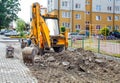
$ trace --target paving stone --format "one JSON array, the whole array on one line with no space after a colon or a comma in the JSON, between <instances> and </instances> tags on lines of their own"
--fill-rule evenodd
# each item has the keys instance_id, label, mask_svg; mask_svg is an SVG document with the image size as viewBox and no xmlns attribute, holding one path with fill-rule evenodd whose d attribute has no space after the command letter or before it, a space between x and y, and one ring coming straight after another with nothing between
<instances>
[{"instance_id":1,"label":"paving stone","mask_svg":"<svg viewBox=\"0 0 120 83\"><path fill-rule=\"evenodd\" d=\"M22 63L21 59L19 59L19 57L18 53L17 56L18 58L12 58L10 59L5 57L5 51L6 45L2 43L0 43L0 49L1 47L0 52L0 83L38 83L36 78L31 75L33 74L31 74L29 69Z\"/></svg>"}]
</instances>

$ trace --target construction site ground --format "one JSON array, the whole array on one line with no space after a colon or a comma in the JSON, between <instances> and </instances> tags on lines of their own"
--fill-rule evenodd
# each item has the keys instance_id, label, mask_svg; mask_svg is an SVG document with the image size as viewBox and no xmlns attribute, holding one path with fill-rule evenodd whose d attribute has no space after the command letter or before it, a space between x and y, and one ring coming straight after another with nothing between
<instances>
[{"instance_id":1,"label":"construction site ground","mask_svg":"<svg viewBox=\"0 0 120 83\"><path fill-rule=\"evenodd\" d=\"M81 48L76 49L70 48L66 51L64 51L60 53L54 53L53 50L50 51L43 56L38 56L36 55L35 59L35 63L33 67L32 65L26 66L24 65L22 60L22 56L20 54L21 52L19 42L17 45L13 44L11 44L16 50L15 49L16 55L18 57L15 57L12 59L7 60L4 56L5 56L5 51L1 50L0 59L0 65L4 67L5 67L3 72L3 70L1 66L0 69L0 73L3 73L1 74L0 75L0 82L3 78L4 81L0 83L36 83L36 82L41 83L120 83L120 59L118 58L108 56L99 54L94 54L94 53L90 51L86 51ZM17 67L18 64L19 68L16 68L16 71L11 71L14 69L8 70L7 69L13 68L13 66ZM11 80L11 81L16 79L17 80L17 81L13 82L7 82L8 78ZM17 70L17 75L15 78L14 75L10 73L16 72ZM4 46L1 42L0 45L2 45L1 48L1 49L5 49L5 44ZM26 82L18 82L20 81L19 80L22 79ZM23 70L23 72L28 72L27 74L25 73L21 74ZM24 76L23 79L22 76L22 75ZM6 44L5 42L2 43ZM29 81L25 81L25 80L27 80ZM2 65L7 65L5 66ZM16 66L15 64L16 62ZM29 70L30 68L30 72ZM31 74L32 72L32 76ZM35 75L35 79L34 77ZM37 78L37 82L36 80ZM8 72L9 71L11 72ZM3 74L4 73L4 76Z\"/></svg>"},{"instance_id":2,"label":"construction site ground","mask_svg":"<svg viewBox=\"0 0 120 83\"><path fill-rule=\"evenodd\" d=\"M41 59L36 59L36 64L33 66L29 66L29 67L32 72L36 77L38 79L39 83L119 83L120 81L120 62L119 64L120 59L116 58L109 57L100 55L101 54L95 54L90 51L85 51L81 48L79 48L77 49L68 51L64 51L60 53L55 53L53 52L47 53L43 56L39 58Z\"/></svg>"}]
</instances>

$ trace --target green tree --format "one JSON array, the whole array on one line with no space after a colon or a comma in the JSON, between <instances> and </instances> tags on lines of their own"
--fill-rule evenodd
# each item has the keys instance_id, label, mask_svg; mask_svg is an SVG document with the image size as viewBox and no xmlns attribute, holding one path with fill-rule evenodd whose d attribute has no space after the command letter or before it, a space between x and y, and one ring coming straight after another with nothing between
<instances>
[{"instance_id":1,"label":"green tree","mask_svg":"<svg viewBox=\"0 0 120 83\"><path fill-rule=\"evenodd\" d=\"M8 27L10 22L17 19L17 17L18 19L17 14L20 10L19 5L20 7L19 0L1 0L0 7L0 27Z\"/></svg>"},{"instance_id":2,"label":"green tree","mask_svg":"<svg viewBox=\"0 0 120 83\"><path fill-rule=\"evenodd\" d=\"M110 30L106 27L100 29L100 34L105 35L103 36L108 36L110 32Z\"/></svg>"},{"instance_id":3,"label":"green tree","mask_svg":"<svg viewBox=\"0 0 120 83\"><path fill-rule=\"evenodd\" d=\"M17 19L16 23L17 25L16 29L19 33L20 31L20 36L24 36L24 31L26 27L26 25L25 21L21 19Z\"/></svg>"}]
</instances>

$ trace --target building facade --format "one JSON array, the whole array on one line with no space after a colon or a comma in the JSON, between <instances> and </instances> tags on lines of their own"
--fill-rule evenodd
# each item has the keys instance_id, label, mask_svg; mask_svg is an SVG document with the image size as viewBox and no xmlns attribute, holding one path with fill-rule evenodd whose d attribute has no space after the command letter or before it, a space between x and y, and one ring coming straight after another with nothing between
<instances>
[{"instance_id":1,"label":"building facade","mask_svg":"<svg viewBox=\"0 0 120 83\"><path fill-rule=\"evenodd\" d=\"M93 34L94 33L98 33L99 30L104 27L108 27L111 31L115 29L115 30L119 30L120 32L120 0L48 0L48 13L53 14L58 16L59 20L59 24L60 26L64 26L71 32L76 32L78 30L91 30Z\"/></svg>"}]
</instances>

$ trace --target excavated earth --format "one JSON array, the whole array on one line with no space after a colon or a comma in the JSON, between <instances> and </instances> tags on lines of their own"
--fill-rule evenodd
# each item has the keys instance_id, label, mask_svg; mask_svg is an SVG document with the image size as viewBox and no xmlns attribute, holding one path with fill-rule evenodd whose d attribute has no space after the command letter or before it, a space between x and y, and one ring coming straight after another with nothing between
<instances>
[{"instance_id":1,"label":"excavated earth","mask_svg":"<svg viewBox=\"0 0 120 83\"><path fill-rule=\"evenodd\" d=\"M86 51L81 48L78 48L73 51L69 51L69 50L61 52L62 53L57 53L51 52L47 53L43 56L37 56L39 57L35 58L35 62L34 66L28 66L31 71L36 77L38 79L39 83L120 83L120 63L113 60L109 60L103 57L97 57L93 52L86 50Z\"/></svg>"}]
</instances>

